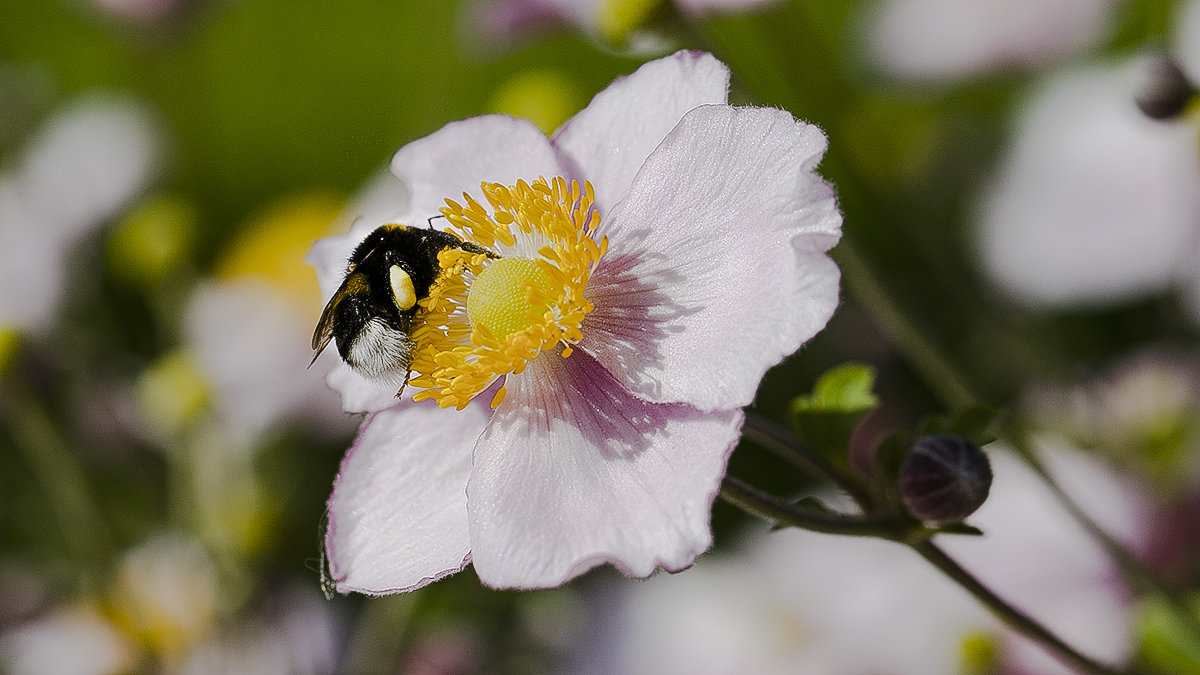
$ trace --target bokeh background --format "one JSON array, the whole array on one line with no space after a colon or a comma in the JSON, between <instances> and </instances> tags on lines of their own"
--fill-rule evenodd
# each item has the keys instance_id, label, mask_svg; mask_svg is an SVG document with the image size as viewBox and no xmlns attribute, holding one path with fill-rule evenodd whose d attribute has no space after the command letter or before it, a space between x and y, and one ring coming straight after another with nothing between
<instances>
[{"instance_id":1,"label":"bokeh background","mask_svg":"<svg viewBox=\"0 0 1200 675\"><path fill-rule=\"evenodd\" d=\"M860 452L885 433L980 402L1001 411L1015 437L1051 456L1088 510L1162 585L1138 585L1049 495L1044 503L997 487L987 523L1012 530L1001 567L1015 596L1044 597L1038 576L1089 581L1038 613L1064 634L1102 635L1101 656L1176 673L1200 667L1198 589L1200 582L1197 328L1200 324L1200 147L1189 102L1200 68L1200 8L1168 0L860 0L735 3L604 3L594 16L568 2L301 0L4 0L0 18L0 669L15 673L216 672L897 672L1050 672L1051 666L990 621L976 618L946 582L881 544L771 532L721 502L715 508L716 547L695 570L638 584L601 569L560 590L520 593L485 590L469 571L403 597L322 597L320 538L327 493L360 419L342 413L307 345L321 304L315 276L302 259L315 239L344 231L371 201L397 198L385 166L397 148L453 120L493 111L528 117L550 132L614 78L679 47L712 51L733 69L733 103L782 107L824 129L831 142L820 172L836 186L845 218L843 305L826 331L764 379L754 411L787 425L791 401L831 367L850 360L872 365L883 404L863 429ZM747 443L735 452L731 471L781 495L805 490L809 480ZM1017 466L1005 486L1039 482ZM1035 532L1031 523L1061 522L1064 529Z\"/></svg>"}]
</instances>

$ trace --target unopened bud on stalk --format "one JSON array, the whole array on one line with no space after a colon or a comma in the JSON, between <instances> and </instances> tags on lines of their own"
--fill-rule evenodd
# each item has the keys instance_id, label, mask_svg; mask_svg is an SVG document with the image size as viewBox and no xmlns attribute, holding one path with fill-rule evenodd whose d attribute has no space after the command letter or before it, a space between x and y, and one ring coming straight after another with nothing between
<instances>
[{"instance_id":1,"label":"unopened bud on stalk","mask_svg":"<svg viewBox=\"0 0 1200 675\"><path fill-rule=\"evenodd\" d=\"M1197 92L1195 87L1190 83L1175 60L1165 53L1157 53L1148 58L1140 90L1135 99L1138 107L1145 115L1156 120L1166 120L1174 118L1183 113Z\"/></svg>"},{"instance_id":2,"label":"unopened bud on stalk","mask_svg":"<svg viewBox=\"0 0 1200 675\"><path fill-rule=\"evenodd\" d=\"M988 496L992 480L992 472L987 456L977 445L960 436L948 434L932 434L923 437L911 448L901 467L899 478L901 498L911 513L924 520L939 522L953 522L962 520L979 508Z\"/></svg>"}]
</instances>

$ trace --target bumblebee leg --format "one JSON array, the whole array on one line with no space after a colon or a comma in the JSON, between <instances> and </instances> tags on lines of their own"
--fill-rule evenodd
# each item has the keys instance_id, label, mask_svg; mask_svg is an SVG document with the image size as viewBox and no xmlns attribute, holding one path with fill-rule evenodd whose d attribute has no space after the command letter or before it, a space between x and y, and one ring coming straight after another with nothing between
<instances>
[{"instance_id":1,"label":"bumblebee leg","mask_svg":"<svg viewBox=\"0 0 1200 675\"><path fill-rule=\"evenodd\" d=\"M408 383L411 376L411 367L406 369L406 374L404 379L400 387L395 396L397 399L401 398L404 391Z\"/></svg>"}]
</instances>

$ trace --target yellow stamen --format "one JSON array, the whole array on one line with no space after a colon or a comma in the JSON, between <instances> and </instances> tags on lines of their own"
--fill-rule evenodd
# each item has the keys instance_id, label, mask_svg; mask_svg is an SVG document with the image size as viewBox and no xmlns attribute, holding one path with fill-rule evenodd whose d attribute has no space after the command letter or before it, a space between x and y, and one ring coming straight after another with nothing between
<instances>
[{"instance_id":1,"label":"yellow stamen","mask_svg":"<svg viewBox=\"0 0 1200 675\"><path fill-rule=\"evenodd\" d=\"M544 350L560 349L565 358L582 338L581 323L593 307L584 295L591 272L607 249L607 239L592 239L599 222L592 185L540 178L531 184L521 181L512 186L484 182L480 188L488 207L464 192L462 204L448 199L442 213L464 238L500 253L499 259L451 248L438 254L442 273L420 305L412 337L416 344L409 387L420 388L413 400L433 399L444 407L462 407L499 377L519 373ZM504 399L504 387L500 388L491 403L494 408Z\"/></svg>"}]
</instances>

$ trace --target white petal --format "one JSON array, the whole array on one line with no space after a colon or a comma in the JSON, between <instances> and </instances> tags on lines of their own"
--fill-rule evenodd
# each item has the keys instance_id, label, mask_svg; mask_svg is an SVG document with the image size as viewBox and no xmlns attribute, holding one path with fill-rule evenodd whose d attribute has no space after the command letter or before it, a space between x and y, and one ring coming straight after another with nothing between
<instances>
[{"instance_id":1,"label":"white petal","mask_svg":"<svg viewBox=\"0 0 1200 675\"><path fill-rule=\"evenodd\" d=\"M1127 69L1092 68L1065 73L1052 79L1040 90L1022 116L1018 134L982 207L980 246L986 269L1006 292L1029 303L1053 305L1112 303L1167 289L1183 271L1194 266L1200 208L1200 163L1196 151L1196 131L1193 125L1156 122L1143 116L1132 103L1136 77Z\"/></svg>"},{"instance_id":2,"label":"white petal","mask_svg":"<svg viewBox=\"0 0 1200 675\"><path fill-rule=\"evenodd\" d=\"M70 673L78 675L103 675L119 672L132 672L137 662L137 647L130 636L97 611L87 608L54 609L44 617L8 628L0 638L0 659L9 675L43 675L47 673Z\"/></svg>"},{"instance_id":3,"label":"white petal","mask_svg":"<svg viewBox=\"0 0 1200 675\"><path fill-rule=\"evenodd\" d=\"M710 545L709 514L728 456L739 435L741 411L700 412L683 405L656 405L635 399L588 355L578 352L567 359L547 354L533 362L521 376L508 376L508 394L476 449L468 492L473 562L479 577L490 586L532 588L557 586L599 564L610 561L631 575L646 576L659 566L674 571L687 566Z\"/></svg>"},{"instance_id":4,"label":"white petal","mask_svg":"<svg viewBox=\"0 0 1200 675\"><path fill-rule=\"evenodd\" d=\"M726 103L730 73L725 65L707 53L680 51L673 55L644 64L635 72L614 82L593 98L589 105L557 131L554 137L555 147L570 159L575 176L592 182L602 217L626 194L637 172L647 157L686 112L700 105Z\"/></svg>"},{"instance_id":5,"label":"white petal","mask_svg":"<svg viewBox=\"0 0 1200 675\"><path fill-rule=\"evenodd\" d=\"M826 325L838 302L839 269L824 254L839 238L841 221L831 188L812 173L827 144L817 128L795 121L786 111L706 106L690 112L648 160L628 196L601 226L611 245L586 290L596 309L585 320L583 345L636 394L648 400L685 402L704 410L740 407L750 403L763 373L791 353Z\"/></svg>"},{"instance_id":6,"label":"white petal","mask_svg":"<svg viewBox=\"0 0 1200 675\"><path fill-rule=\"evenodd\" d=\"M55 311L64 289L65 263L69 253L68 244L62 235L52 230L44 219L27 204L20 185L9 177L0 175L0 326L36 332L45 330L55 318Z\"/></svg>"},{"instance_id":7,"label":"white petal","mask_svg":"<svg viewBox=\"0 0 1200 675\"><path fill-rule=\"evenodd\" d=\"M519 179L531 181L541 176L550 177L563 175L563 170L546 136L529 121L500 115L487 115L449 123L433 134L407 144L397 152L392 161L392 171L410 189L411 209L416 218L425 219L438 215L447 197L462 204L461 192L466 191L481 201L480 183L485 181L512 185ZM404 224L422 227L425 222Z\"/></svg>"},{"instance_id":8,"label":"white petal","mask_svg":"<svg viewBox=\"0 0 1200 675\"><path fill-rule=\"evenodd\" d=\"M470 557L465 489L471 467L471 450L488 419L487 406L470 406L461 412L428 404L405 404L375 414L368 419L343 461L330 502L326 541L331 573L339 591L384 594L415 589L462 569Z\"/></svg>"}]
</instances>

